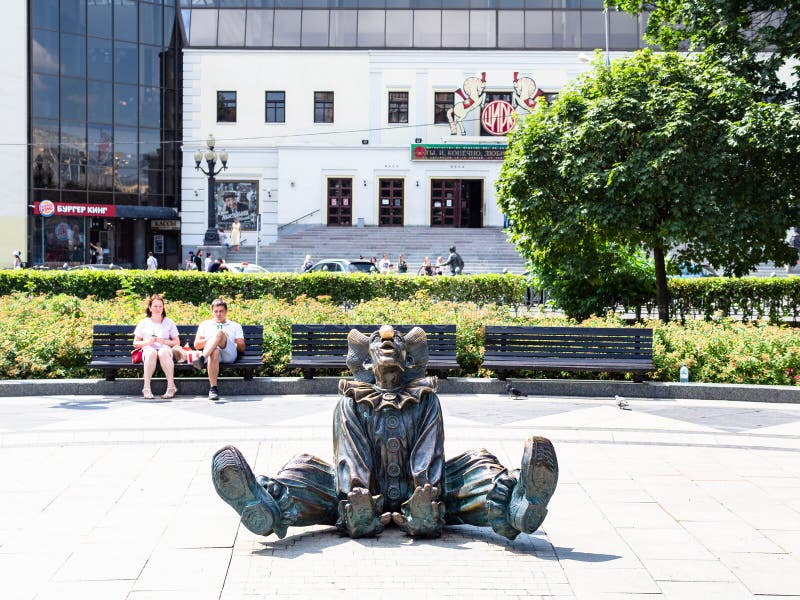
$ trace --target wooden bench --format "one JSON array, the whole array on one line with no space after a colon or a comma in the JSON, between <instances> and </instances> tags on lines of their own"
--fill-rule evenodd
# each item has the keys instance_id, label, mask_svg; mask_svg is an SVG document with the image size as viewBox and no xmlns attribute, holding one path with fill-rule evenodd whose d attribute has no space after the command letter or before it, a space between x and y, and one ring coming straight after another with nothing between
<instances>
[{"instance_id":1,"label":"wooden bench","mask_svg":"<svg viewBox=\"0 0 800 600\"><path fill-rule=\"evenodd\" d=\"M380 325L298 324L292 326L292 356L288 367L300 369L305 379L312 379L317 369L347 369L345 361L348 349L347 337L351 329L356 329L368 335L378 329ZM447 372L460 368L456 359L456 326L452 324L446 325L418 325L426 332L429 355L427 370L446 378ZM404 335L417 325L394 325L395 329Z\"/></svg>"},{"instance_id":2,"label":"wooden bench","mask_svg":"<svg viewBox=\"0 0 800 600\"><path fill-rule=\"evenodd\" d=\"M652 329L632 328L535 327L485 326L485 351L482 367L495 371L500 379L505 379L507 371L517 370L611 372L633 373L635 382L641 382L644 373L656 370L652 360Z\"/></svg>"},{"instance_id":3,"label":"wooden bench","mask_svg":"<svg viewBox=\"0 0 800 600\"><path fill-rule=\"evenodd\" d=\"M106 381L114 381L118 369L135 369L140 370L144 367L141 363L135 364L131 362L131 351L133 347L133 334L135 325L93 325L92 358L88 368L104 370ZM245 342L245 351L238 356L234 363L225 363L222 368L233 368L243 372L244 379L252 380L254 369L263 365L263 327L259 325L242 325ZM197 325L177 325L181 345L193 345L197 329ZM187 363L175 363L176 371L192 370L193 366Z\"/></svg>"}]
</instances>

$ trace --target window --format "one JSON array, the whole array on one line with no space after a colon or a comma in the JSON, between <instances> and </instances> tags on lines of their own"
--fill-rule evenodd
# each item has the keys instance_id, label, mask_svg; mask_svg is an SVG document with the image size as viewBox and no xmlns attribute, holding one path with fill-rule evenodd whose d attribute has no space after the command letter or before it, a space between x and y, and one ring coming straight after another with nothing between
<instances>
[{"instance_id":1,"label":"window","mask_svg":"<svg viewBox=\"0 0 800 600\"><path fill-rule=\"evenodd\" d=\"M409 96L408 92L389 92L388 97L388 123L409 123L408 118Z\"/></svg>"},{"instance_id":2,"label":"window","mask_svg":"<svg viewBox=\"0 0 800 600\"><path fill-rule=\"evenodd\" d=\"M236 91L217 91L217 122L236 122Z\"/></svg>"},{"instance_id":3,"label":"window","mask_svg":"<svg viewBox=\"0 0 800 600\"><path fill-rule=\"evenodd\" d=\"M281 91L265 91L265 122L272 123L285 123L285 92Z\"/></svg>"},{"instance_id":4,"label":"window","mask_svg":"<svg viewBox=\"0 0 800 600\"><path fill-rule=\"evenodd\" d=\"M448 124L447 111L453 107L454 96L452 92L435 92L434 97L434 124Z\"/></svg>"},{"instance_id":5,"label":"window","mask_svg":"<svg viewBox=\"0 0 800 600\"><path fill-rule=\"evenodd\" d=\"M334 92L314 92L314 123L334 123Z\"/></svg>"}]
</instances>

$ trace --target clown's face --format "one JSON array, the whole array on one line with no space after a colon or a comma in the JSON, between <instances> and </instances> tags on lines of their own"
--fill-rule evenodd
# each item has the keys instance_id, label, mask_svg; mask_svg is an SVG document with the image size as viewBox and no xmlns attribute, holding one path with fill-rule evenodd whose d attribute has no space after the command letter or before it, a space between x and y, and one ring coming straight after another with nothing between
<instances>
[{"instance_id":1,"label":"clown's face","mask_svg":"<svg viewBox=\"0 0 800 600\"><path fill-rule=\"evenodd\" d=\"M369 352L376 378L380 378L382 372L392 370L398 370L402 372L405 368L406 355L405 342L403 337L390 326L384 325L370 336L369 347Z\"/></svg>"}]
</instances>

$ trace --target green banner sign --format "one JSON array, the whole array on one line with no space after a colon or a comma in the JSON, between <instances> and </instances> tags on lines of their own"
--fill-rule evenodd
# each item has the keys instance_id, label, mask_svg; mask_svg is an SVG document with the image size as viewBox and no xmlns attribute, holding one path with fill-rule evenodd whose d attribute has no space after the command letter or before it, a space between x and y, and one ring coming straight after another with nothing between
<instances>
[{"instance_id":1,"label":"green banner sign","mask_svg":"<svg viewBox=\"0 0 800 600\"><path fill-rule=\"evenodd\" d=\"M411 160L467 161L472 160L495 161L503 161L507 145L489 144L411 144Z\"/></svg>"}]
</instances>

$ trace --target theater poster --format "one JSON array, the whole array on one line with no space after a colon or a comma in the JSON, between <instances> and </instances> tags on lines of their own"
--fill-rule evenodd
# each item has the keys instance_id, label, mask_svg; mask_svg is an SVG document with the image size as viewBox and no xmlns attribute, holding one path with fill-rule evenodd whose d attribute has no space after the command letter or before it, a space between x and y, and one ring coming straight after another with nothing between
<instances>
[{"instance_id":1,"label":"theater poster","mask_svg":"<svg viewBox=\"0 0 800 600\"><path fill-rule=\"evenodd\" d=\"M215 189L216 213L217 227L229 230L234 218L238 219L241 230L256 231L259 207L258 190L258 181L217 181Z\"/></svg>"}]
</instances>

